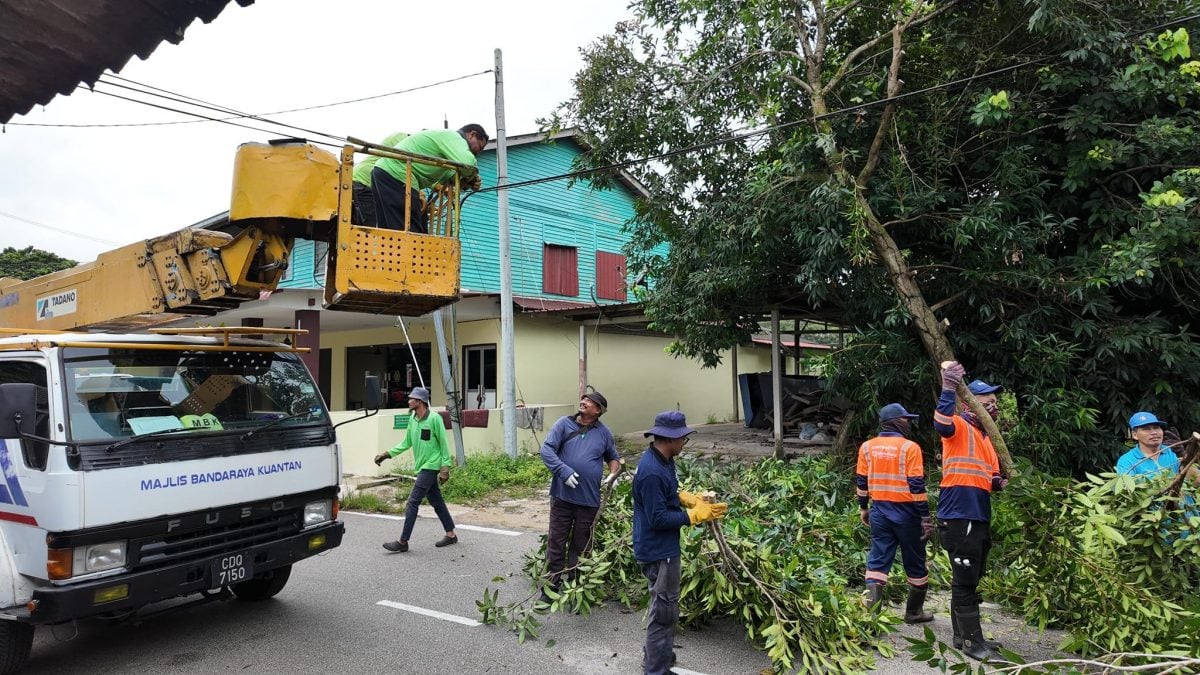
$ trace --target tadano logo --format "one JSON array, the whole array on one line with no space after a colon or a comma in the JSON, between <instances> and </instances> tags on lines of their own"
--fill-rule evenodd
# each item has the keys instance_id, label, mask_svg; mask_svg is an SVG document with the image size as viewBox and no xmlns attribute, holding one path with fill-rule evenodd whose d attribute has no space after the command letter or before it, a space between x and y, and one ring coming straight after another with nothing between
<instances>
[{"instance_id":1,"label":"tadano logo","mask_svg":"<svg viewBox=\"0 0 1200 675\"><path fill-rule=\"evenodd\" d=\"M36 299L35 308L36 320L40 321L74 313L76 309L77 289L73 289Z\"/></svg>"}]
</instances>

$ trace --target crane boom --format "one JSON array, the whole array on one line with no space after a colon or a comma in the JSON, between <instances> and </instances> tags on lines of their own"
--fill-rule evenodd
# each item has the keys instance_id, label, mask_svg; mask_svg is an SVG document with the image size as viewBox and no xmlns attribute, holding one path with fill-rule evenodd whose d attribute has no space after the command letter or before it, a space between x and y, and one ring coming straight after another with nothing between
<instances>
[{"instance_id":1,"label":"crane boom","mask_svg":"<svg viewBox=\"0 0 1200 675\"><path fill-rule=\"evenodd\" d=\"M429 235L362 226L351 222L354 145L343 147L340 157L302 141L242 144L236 156L230 211L226 217L102 253L95 261L26 281L0 278L0 326L51 330L136 331L194 316L209 316L234 308L276 288L286 270L295 238L330 242L325 294L326 308L346 311L416 316L458 300L459 285L459 182L435 189L427 206L430 213ZM441 160L373 147L359 150L412 162L448 164Z\"/></svg>"}]
</instances>

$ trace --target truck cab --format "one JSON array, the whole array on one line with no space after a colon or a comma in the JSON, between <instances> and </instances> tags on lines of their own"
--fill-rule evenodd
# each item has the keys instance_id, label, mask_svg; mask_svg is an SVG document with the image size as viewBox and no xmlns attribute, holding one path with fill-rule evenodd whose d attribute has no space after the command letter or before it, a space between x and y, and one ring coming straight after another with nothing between
<instances>
[{"instance_id":1,"label":"truck cab","mask_svg":"<svg viewBox=\"0 0 1200 675\"><path fill-rule=\"evenodd\" d=\"M0 631L7 651L0 655L0 672L13 672L29 655L34 625L57 624L95 615L118 616L152 603L181 596L213 597L233 595L249 601L271 598L285 586L293 563L339 546L345 529L338 517L339 452L328 411L296 350L284 343L242 337L214 328L214 335L49 333L0 337Z\"/></svg>"}]
</instances>

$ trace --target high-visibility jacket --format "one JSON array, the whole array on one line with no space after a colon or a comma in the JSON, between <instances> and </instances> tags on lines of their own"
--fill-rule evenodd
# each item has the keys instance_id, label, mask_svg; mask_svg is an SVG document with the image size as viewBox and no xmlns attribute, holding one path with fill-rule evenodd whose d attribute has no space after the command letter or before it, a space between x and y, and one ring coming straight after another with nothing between
<instances>
[{"instance_id":1,"label":"high-visibility jacket","mask_svg":"<svg viewBox=\"0 0 1200 675\"><path fill-rule=\"evenodd\" d=\"M871 501L906 503L926 501L922 454L919 445L899 435L881 435L865 442L860 446L856 474L866 478L866 486L859 485L857 494L860 498L869 497Z\"/></svg>"},{"instance_id":2,"label":"high-visibility jacket","mask_svg":"<svg viewBox=\"0 0 1200 675\"><path fill-rule=\"evenodd\" d=\"M947 416L935 411L934 419L937 423L955 428L952 435L942 437L943 450L942 475L941 485L943 489L951 487L973 487L991 493L994 479L999 477L1000 469L997 455L991 440L973 425L969 423L960 415Z\"/></svg>"}]
</instances>

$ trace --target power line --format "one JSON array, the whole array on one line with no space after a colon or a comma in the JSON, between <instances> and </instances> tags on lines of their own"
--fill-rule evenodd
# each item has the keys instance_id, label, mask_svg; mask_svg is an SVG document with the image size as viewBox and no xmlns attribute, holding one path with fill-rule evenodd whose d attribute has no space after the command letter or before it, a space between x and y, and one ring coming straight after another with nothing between
<instances>
[{"instance_id":1,"label":"power line","mask_svg":"<svg viewBox=\"0 0 1200 675\"><path fill-rule=\"evenodd\" d=\"M303 107L260 113L256 116L278 115L326 108L374 100L404 94L448 84L493 72L492 68L478 72L399 90L363 97ZM212 121L207 119L183 120L137 123L53 124L49 123L11 122L7 124L15 126L66 128L111 128L142 127L196 124ZM240 119L253 116L248 113L217 119L216 121L226 121ZM140 84L134 81L111 73L108 77L135 84ZM153 88L149 85L141 84L143 86Z\"/></svg>"},{"instance_id":2,"label":"power line","mask_svg":"<svg viewBox=\"0 0 1200 675\"><path fill-rule=\"evenodd\" d=\"M0 210L0 216L6 217L10 219L63 234L89 240L94 242L113 245L118 245L118 242L60 228L9 213Z\"/></svg>"},{"instance_id":3,"label":"power line","mask_svg":"<svg viewBox=\"0 0 1200 675\"><path fill-rule=\"evenodd\" d=\"M892 104L905 99L961 85L1055 60L1059 56L1046 56L1040 58L967 77L900 94L896 96L851 106L819 115L783 123L740 134L735 134L654 155L613 163L603 166L506 184L503 189L531 186L547 182L585 177L593 174L617 170L640 164L646 163L740 141L774 132L879 106ZM1188 16L1129 33L1124 36L1130 38L1200 19L1200 13ZM498 191L501 186L492 186L473 192L468 195Z\"/></svg>"}]
</instances>

